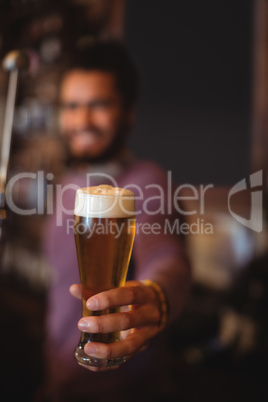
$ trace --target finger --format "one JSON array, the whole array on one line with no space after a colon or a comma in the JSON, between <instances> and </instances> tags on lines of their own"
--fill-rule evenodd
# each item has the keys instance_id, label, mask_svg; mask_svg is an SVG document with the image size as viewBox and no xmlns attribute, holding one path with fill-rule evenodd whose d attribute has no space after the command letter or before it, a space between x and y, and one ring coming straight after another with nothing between
<instances>
[{"instance_id":1,"label":"finger","mask_svg":"<svg viewBox=\"0 0 268 402\"><path fill-rule=\"evenodd\" d=\"M69 287L69 289L70 293L75 297L79 299L83 298L82 297L82 293L81 286L80 284L74 284Z\"/></svg>"},{"instance_id":2,"label":"finger","mask_svg":"<svg viewBox=\"0 0 268 402\"><path fill-rule=\"evenodd\" d=\"M87 343L84 348L85 353L91 356L103 359L110 359L122 356L126 356L131 355L135 353L141 349L158 331L158 326L149 326L136 331L132 332L126 339L121 341L108 344L93 342Z\"/></svg>"},{"instance_id":3,"label":"finger","mask_svg":"<svg viewBox=\"0 0 268 402\"><path fill-rule=\"evenodd\" d=\"M101 292L95 295L88 299L86 305L89 310L97 311L112 307L117 307L126 305L137 304L144 304L149 302L154 299L154 291L149 287L141 284L138 286L127 286L119 288L109 289L111 290Z\"/></svg>"},{"instance_id":4,"label":"finger","mask_svg":"<svg viewBox=\"0 0 268 402\"><path fill-rule=\"evenodd\" d=\"M121 340L127 339L126 338L130 333L130 332L135 330L133 329L129 329L127 330L122 330L120 336Z\"/></svg>"},{"instance_id":5,"label":"finger","mask_svg":"<svg viewBox=\"0 0 268 402\"><path fill-rule=\"evenodd\" d=\"M90 333L107 333L117 331L121 331L133 328L144 326L157 324L160 318L159 314L159 310L152 304L147 304L136 310L131 310L127 312L114 313L97 316L83 317L78 323L78 328L82 331Z\"/></svg>"}]
</instances>

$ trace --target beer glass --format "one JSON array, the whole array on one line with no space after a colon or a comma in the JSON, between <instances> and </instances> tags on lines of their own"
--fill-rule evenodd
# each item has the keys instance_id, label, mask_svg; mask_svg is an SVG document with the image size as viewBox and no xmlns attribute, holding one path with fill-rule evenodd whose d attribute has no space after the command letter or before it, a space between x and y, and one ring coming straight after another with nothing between
<instances>
[{"instance_id":1,"label":"beer glass","mask_svg":"<svg viewBox=\"0 0 268 402\"><path fill-rule=\"evenodd\" d=\"M118 188L106 185L82 188L77 190L76 195L74 214L74 231L79 270L80 280L82 287L82 316L98 316L118 312L121 308L113 308L102 311L91 311L87 309L86 304L87 299L97 293L117 287L124 286L131 254L135 233L135 196L130 190ZM100 367L118 365L125 361L125 356L112 359L100 359L87 355L84 351L85 344L92 341L97 342L110 343L120 341L120 331L109 333L89 333L81 332L80 342L75 350L75 358L81 363L92 366Z\"/></svg>"}]
</instances>

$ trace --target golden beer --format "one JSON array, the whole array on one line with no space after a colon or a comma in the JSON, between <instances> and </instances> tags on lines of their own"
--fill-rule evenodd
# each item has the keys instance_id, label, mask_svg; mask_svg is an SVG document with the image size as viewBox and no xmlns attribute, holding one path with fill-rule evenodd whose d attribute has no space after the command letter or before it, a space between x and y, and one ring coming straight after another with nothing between
<instances>
[{"instance_id":1,"label":"golden beer","mask_svg":"<svg viewBox=\"0 0 268 402\"><path fill-rule=\"evenodd\" d=\"M128 190L102 185L78 190L76 194L74 231L82 293L82 315L87 316L113 313L121 309L115 308L102 311L91 311L87 309L86 304L87 299L96 293L116 287L124 286L133 244L135 233L135 201L134 194ZM82 332L79 344L75 351L75 358L84 364L98 366L115 365L123 362L124 358L105 360L93 358L85 354L84 349L85 344L92 341L108 343L120 341L120 332L94 334Z\"/></svg>"}]
</instances>

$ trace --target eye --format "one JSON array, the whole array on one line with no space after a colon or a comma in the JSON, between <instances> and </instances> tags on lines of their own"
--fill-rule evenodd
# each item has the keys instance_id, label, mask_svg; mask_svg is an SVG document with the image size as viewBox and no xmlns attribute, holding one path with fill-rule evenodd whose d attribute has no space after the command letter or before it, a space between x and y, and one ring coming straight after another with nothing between
<instances>
[{"instance_id":1,"label":"eye","mask_svg":"<svg viewBox=\"0 0 268 402\"><path fill-rule=\"evenodd\" d=\"M107 108L111 106L112 102L109 100L97 100L90 102L88 105L88 107L93 108L99 109L103 108Z\"/></svg>"},{"instance_id":2,"label":"eye","mask_svg":"<svg viewBox=\"0 0 268 402\"><path fill-rule=\"evenodd\" d=\"M72 102L65 102L61 104L61 109L66 110L74 111L74 110L78 109L79 105L78 103Z\"/></svg>"}]
</instances>

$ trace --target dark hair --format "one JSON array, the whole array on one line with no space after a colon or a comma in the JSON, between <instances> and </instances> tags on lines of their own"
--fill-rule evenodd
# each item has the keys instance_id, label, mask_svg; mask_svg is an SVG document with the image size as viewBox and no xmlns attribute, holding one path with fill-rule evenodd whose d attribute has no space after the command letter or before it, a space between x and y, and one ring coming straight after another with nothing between
<instances>
[{"instance_id":1,"label":"dark hair","mask_svg":"<svg viewBox=\"0 0 268 402\"><path fill-rule=\"evenodd\" d=\"M125 44L121 42L113 40L107 41L95 41L76 50L72 55L67 68L69 70L77 69L90 70L99 70L111 73L115 76L117 87L123 98L123 101L126 108L130 108L135 105L138 97L139 87L139 82L140 80L138 68L130 55Z\"/></svg>"}]
</instances>

